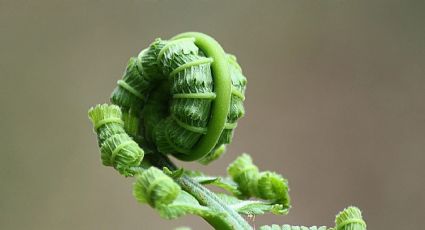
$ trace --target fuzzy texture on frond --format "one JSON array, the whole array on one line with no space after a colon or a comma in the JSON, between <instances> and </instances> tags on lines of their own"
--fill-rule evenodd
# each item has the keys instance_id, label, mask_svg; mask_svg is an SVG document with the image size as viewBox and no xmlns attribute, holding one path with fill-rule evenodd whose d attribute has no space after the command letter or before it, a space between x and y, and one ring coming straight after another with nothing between
<instances>
[{"instance_id":1,"label":"fuzzy texture on frond","mask_svg":"<svg viewBox=\"0 0 425 230\"><path fill-rule=\"evenodd\" d=\"M156 207L159 213L163 218L170 219L176 219L182 216L191 214L192 215L196 215L202 217L209 217L216 216L225 215L225 214L213 210L206 206L200 205L198 201L191 195L185 191L181 191L181 193L174 199L172 203L166 204L161 204Z\"/></svg>"},{"instance_id":2,"label":"fuzzy texture on frond","mask_svg":"<svg viewBox=\"0 0 425 230\"><path fill-rule=\"evenodd\" d=\"M253 164L252 159L248 154L243 154L231 163L227 169L228 173L232 178L238 185L239 189L243 197L248 197L254 196L259 193L257 191L257 184L259 175L259 171L258 167Z\"/></svg>"},{"instance_id":3,"label":"fuzzy texture on frond","mask_svg":"<svg viewBox=\"0 0 425 230\"><path fill-rule=\"evenodd\" d=\"M228 166L228 172L232 179L236 182L241 193L240 197L242 198L257 197L266 200L272 201L276 204L281 204L285 208L290 208L290 202L288 181L280 175L276 173L268 171L260 172L257 166L254 165L251 157L247 154L243 154Z\"/></svg>"},{"instance_id":4,"label":"fuzzy texture on frond","mask_svg":"<svg viewBox=\"0 0 425 230\"><path fill-rule=\"evenodd\" d=\"M139 175L137 175L136 180L133 186L133 192L134 196L139 202L143 203L147 203L153 207L157 207L161 205L167 205L171 203L180 195L181 189L179 185L177 184L168 176L162 171L155 167L151 167L143 172Z\"/></svg>"},{"instance_id":5,"label":"fuzzy texture on frond","mask_svg":"<svg viewBox=\"0 0 425 230\"><path fill-rule=\"evenodd\" d=\"M97 134L101 153L102 163L106 166L112 166L124 176L133 176L135 172L131 169L133 167L139 166L143 158L144 154L143 150L138 145L124 130L124 123L121 118L122 114L119 106L103 104L90 109L88 113Z\"/></svg>"},{"instance_id":6,"label":"fuzzy texture on frond","mask_svg":"<svg viewBox=\"0 0 425 230\"><path fill-rule=\"evenodd\" d=\"M260 172L259 178L257 182L257 187L258 197L267 200L273 200L277 203L283 204L284 206L289 207L290 205L290 200L288 192L289 190L288 181L280 175L276 173L268 171Z\"/></svg>"},{"instance_id":7,"label":"fuzzy texture on frond","mask_svg":"<svg viewBox=\"0 0 425 230\"><path fill-rule=\"evenodd\" d=\"M112 103L121 107L125 124L125 129L134 139L155 146L159 152L166 154L173 154L177 156L190 156L192 151L209 132L209 123L212 119L216 119L211 110L212 104L216 102L216 95L213 77L216 77L210 66L215 60L204 53L195 43L195 38L189 38L170 40L157 39L147 48L141 51L138 56L130 59L123 76L111 96ZM221 67L227 69L230 87L229 108L225 124L221 127L221 134L210 149L201 148L205 153L201 154L203 164L209 163L219 157L224 145L231 142L234 130L237 126L237 122L245 113L243 105L245 89L247 81L234 55L224 55L226 65ZM193 157L194 160L200 157Z\"/></svg>"},{"instance_id":8,"label":"fuzzy texture on frond","mask_svg":"<svg viewBox=\"0 0 425 230\"><path fill-rule=\"evenodd\" d=\"M366 224L362 217L362 214L360 210L356 207L350 206L342 211L336 216L335 223L335 230L366 230Z\"/></svg>"}]
</instances>

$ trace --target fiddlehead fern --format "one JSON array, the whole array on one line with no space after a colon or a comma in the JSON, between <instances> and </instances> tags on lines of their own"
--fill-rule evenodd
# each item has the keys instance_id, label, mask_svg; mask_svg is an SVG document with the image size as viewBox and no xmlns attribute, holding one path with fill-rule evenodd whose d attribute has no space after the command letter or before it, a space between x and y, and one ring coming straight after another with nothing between
<instances>
[{"instance_id":1,"label":"fiddlehead fern","mask_svg":"<svg viewBox=\"0 0 425 230\"><path fill-rule=\"evenodd\" d=\"M133 129L128 131L134 137L145 136L147 141L156 147L159 152L166 154L172 154L181 160L197 160L212 154L224 144L230 143L237 120L245 114L243 104L246 81L234 56L226 54L213 38L197 33L182 36L169 41L158 39L139 54L137 58L131 58L122 79L118 81L118 85L112 94L111 101L122 108L125 114L129 114L127 120L134 120ZM134 128L141 125L133 117L143 118L143 127ZM143 135L136 132L141 128L143 129Z\"/></svg>"},{"instance_id":2,"label":"fiddlehead fern","mask_svg":"<svg viewBox=\"0 0 425 230\"><path fill-rule=\"evenodd\" d=\"M135 57L130 58L123 77L119 80L111 96L111 101L114 105L99 105L89 110L89 117L97 134L103 165L112 166L124 176L135 176L136 180L133 187L133 194L139 202L148 204L157 210L162 217L172 219L188 214L201 216L216 229L253 229L241 215L257 215L269 212L276 214L286 214L290 207L289 189L287 180L277 173L266 171L261 172L253 163L249 155L245 154L235 160L228 168L229 177L224 178L205 175L199 172L179 169L166 157L166 153L185 161L197 160L205 165L218 158L225 150L225 145L230 143L238 121L244 114L243 102L245 98L246 79L234 56L225 53L219 44L209 36L199 33L183 33L169 40L156 39L149 47L143 50ZM337 215L336 227L328 230L364 230L366 226L358 209L351 207ZM321 230L325 228L271 225L260 229L311 230ZM222 188L231 194L214 193L201 185L210 185ZM252 200L253 196L261 200Z\"/></svg>"}]
</instances>

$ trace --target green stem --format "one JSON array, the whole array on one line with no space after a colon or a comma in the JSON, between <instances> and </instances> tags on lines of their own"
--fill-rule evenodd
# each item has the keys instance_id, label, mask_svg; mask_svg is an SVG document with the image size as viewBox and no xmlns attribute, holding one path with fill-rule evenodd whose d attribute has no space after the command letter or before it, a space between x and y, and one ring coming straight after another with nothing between
<instances>
[{"instance_id":1,"label":"green stem","mask_svg":"<svg viewBox=\"0 0 425 230\"><path fill-rule=\"evenodd\" d=\"M246 221L243 217L242 217L236 212L221 201L220 198L206 188L194 181L190 177L184 176L176 180L176 181L184 190L192 194L201 204L209 207L219 212L226 214L222 217L209 218L205 219L216 229L252 229L250 225Z\"/></svg>"},{"instance_id":2,"label":"green stem","mask_svg":"<svg viewBox=\"0 0 425 230\"><path fill-rule=\"evenodd\" d=\"M224 214L223 216L208 217L204 219L211 225L216 229L224 230L228 230L241 229L251 230L252 228L244 218L234 210L229 207L215 194L189 177L183 176L175 180L182 188L184 190L189 193L197 199L200 204L207 206L212 209ZM150 155L149 159L153 165L159 168L167 167L171 170L176 170L177 168L167 157L159 153Z\"/></svg>"}]
</instances>

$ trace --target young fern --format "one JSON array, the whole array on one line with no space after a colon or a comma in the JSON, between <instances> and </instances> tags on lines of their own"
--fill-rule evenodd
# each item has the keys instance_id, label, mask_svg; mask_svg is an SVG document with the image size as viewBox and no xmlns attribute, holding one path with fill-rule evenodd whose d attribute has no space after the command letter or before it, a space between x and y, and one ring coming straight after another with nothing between
<instances>
[{"instance_id":1,"label":"young fern","mask_svg":"<svg viewBox=\"0 0 425 230\"><path fill-rule=\"evenodd\" d=\"M130 58L122 79L118 80L117 85L111 96L112 105L98 105L89 110L89 117L97 134L103 165L114 167L121 175L136 177L132 193L139 202L148 204L157 210L161 216L167 219L174 219L187 214L193 214L202 217L216 229L253 229L242 215L258 215L268 212L279 215L289 213L290 203L288 181L279 174L268 171L261 172L253 163L250 155L244 154L235 160L228 168L228 177L207 176L202 173L178 168L168 159L167 154L184 161L196 161L205 164L217 159L224 153L226 144L230 144L238 121L245 113L243 105L245 89L247 81L235 57L226 53L214 39L204 34L191 32L178 35L170 40L157 39L147 48L141 51L137 57ZM337 216L335 230L364 230L366 226L358 209L350 207ZM283 225L262 226L261 229L316 229L311 228ZM217 186L227 193L213 193L202 185Z\"/></svg>"}]
</instances>

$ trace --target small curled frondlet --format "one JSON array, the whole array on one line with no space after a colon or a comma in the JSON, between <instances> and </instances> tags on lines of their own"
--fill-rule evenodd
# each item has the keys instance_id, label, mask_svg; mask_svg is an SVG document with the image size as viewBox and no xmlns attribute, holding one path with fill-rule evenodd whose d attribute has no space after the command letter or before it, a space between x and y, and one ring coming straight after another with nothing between
<instances>
[{"instance_id":1,"label":"small curled frondlet","mask_svg":"<svg viewBox=\"0 0 425 230\"><path fill-rule=\"evenodd\" d=\"M90 109L89 112L89 116L95 128L95 131L98 135L98 140L101 151L101 155L102 163L106 166L111 166L118 170L123 176L132 176L135 174L131 167L138 167L143 159L144 151L139 146L124 130L124 123L121 118L122 114L119 106L103 104Z\"/></svg>"}]
</instances>

